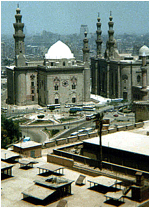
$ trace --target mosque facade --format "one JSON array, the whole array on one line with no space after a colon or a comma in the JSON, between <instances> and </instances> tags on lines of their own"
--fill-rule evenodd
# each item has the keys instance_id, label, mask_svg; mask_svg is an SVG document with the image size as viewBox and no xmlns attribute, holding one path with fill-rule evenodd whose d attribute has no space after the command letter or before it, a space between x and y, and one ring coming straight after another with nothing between
<instances>
[{"instance_id":1,"label":"mosque facade","mask_svg":"<svg viewBox=\"0 0 150 208\"><path fill-rule=\"evenodd\" d=\"M7 78L8 94L7 103L10 104L23 106L26 105L33 105L38 104L44 106L51 104L66 104L70 103L79 104L90 101L90 75L89 52L87 34L85 31L85 37L83 41L83 62L78 62L75 58L69 47L65 44L59 40L55 44L51 46L44 58L43 64L39 65L28 63L26 63L25 58L25 50L24 41L25 35L23 34L23 30L24 24L21 22L22 16L19 8L17 8L15 17L16 19L16 23L14 23L15 35L14 33L15 45L15 66L7 67Z\"/></svg>"},{"instance_id":2,"label":"mosque facade","mask_svg":"<svg viewBox=\"0 0 150 208\"><path fill-rule=\"evenodd\" d=\"M131 102L134 100L142 100L143 98L141 93L139 93L139 89L143 87L143 81L144 83L144 88L148 87L149 83L149 48L146 46L141 47L139 51L139 56L137 57L127 54L119 54L117 47L116 41L114 38L114 33L113 26L114 24L112 14L110 14L108 25L109 26L108 35L108 40L106 44L106 50L103 56L101 49L102 48L101 27L100 17L97 18L97 38L96 42L97 48L97 53L96 57L91 57L91 78L92 82L91 91L92 94L101 95L101 96L114 99L115 98L122 98ZM146 97L143 92L144 99L148 100L148 93L146 93ZM143 66L142 61L143 57L145 60L144 69L143 71Z\"/></svg>"}]
</instances>

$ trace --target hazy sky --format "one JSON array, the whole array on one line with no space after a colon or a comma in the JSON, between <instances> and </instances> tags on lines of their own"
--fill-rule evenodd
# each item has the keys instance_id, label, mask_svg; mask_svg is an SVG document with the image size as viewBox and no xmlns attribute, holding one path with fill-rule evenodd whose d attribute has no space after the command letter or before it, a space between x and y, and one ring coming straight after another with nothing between
<instances>
[{"instance_id":1,"label":"hazy sky","mask_svg":"<svg viewBox=\"0 0 150 208\"><path fill-rule=\"evenodd\" d=\"M1 34L10 34L10 35L14 33L13 24L16 21L14 16L16 12L17 4L18 3L21 10L22 18L22 22L25 23L26 29L28 34L34 33L40 33L44 30L49 31L55 33L64 34L68 34L79 33L81 24L87 24L90 32L95 32L98 13L99 11L102 25L102 34L107 34L110 11L111 9L113 18L115 34L125 33L136 33L140 34L149 32L149 1L1 1Z\"/></svg>"}]
</instances>

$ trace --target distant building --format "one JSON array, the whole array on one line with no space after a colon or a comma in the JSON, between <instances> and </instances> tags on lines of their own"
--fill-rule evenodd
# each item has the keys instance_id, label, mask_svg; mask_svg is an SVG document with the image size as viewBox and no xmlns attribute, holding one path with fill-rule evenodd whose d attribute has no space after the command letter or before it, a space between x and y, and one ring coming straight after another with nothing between
<instances>
[{"instance_id":1,"label":"distant building","mask_svg":"<svg viewBox=\"0 0 150 208\"><path fill-rule=\"evenodd\" d=\"M90 77L89 56L89 52L87 34L85 31L85 37L83 41L83 62L77 63L76 59L68 46L62 42L58 41L51 46L44 58L43 63L39 62L26 62L24 41L25 35L23 34L23 30L24 24L21 22L22 16L19 8L17 8L15 17L16 19L16 23L14 23L15 32L14 36L15 42L15 66L7 67L8 89L8 96L7 103L17 105L31 105L38 104L44 106L51 104L81 103L86 102L90 100ZM36 50L35 46L33 49Z\"/></svg>"},{"instance_id":2,"label":"distant building","mask_svg":"<svg viewBox=\"0 0 150 208\"><path fill-rule=\"evenodd\" d=\"M1 42L1 57L2 59L6 57L6 46L4 42Z\"/></svg>"},{"instance_id":3,"label":"distant building","mask_svg":"<svg viewBox=\"0 0 150 208\"><path fill-rule=\"evenodd\" d=\"M143 46L139 51L139 56L133 56L130 54L119 54L117 47L116 41L114 38L114 32L113 27L114 23L112 20L113 18L111 14L110 15L108 24L109 26L108 34L109 36L106 45L106 49L103 57L102 50L101 26L100 19L98 16L97 29L97 38L96 42L97 46L97 55L91 58L91 81L92 79L91 93L94 94L100 95L104 97L111 98L122 98L131 102L133 99L132 90L133 86L137 87L142 86L142 62L141 55L144 51L146 55L146 81L148 86L149 80L149 50L147 46Z\"/></svg>"},{"instance_id":4,"label":"distant building","mask_svg":"<svg viewBox=\"0 0 150 208\"><path fill-rule=\"evenodd\" d=\"M88 27L87 25L82 24L80 28L80 38L83 39L84 37L84 33L87 32L88 33L89 32Z\"/></svg>"}]
</instances>

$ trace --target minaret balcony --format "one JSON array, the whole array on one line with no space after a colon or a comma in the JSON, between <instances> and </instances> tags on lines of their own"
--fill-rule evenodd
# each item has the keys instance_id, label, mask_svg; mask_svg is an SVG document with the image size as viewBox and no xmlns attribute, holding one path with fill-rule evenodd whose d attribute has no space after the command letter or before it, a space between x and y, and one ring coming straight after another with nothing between
<instances>
[{"instance_id":1,"label":"minaret balcony","mask_svg":"<svg viewBox=\"0 0 150 208\"><path fill-rule=\"evenodd\" d=\"M91 50L89 48L83 48L82 51L87 53Z\"/></svg>"},{"instance_id":2,"label":"minaret balcony","mask_svg":"<svg viewBox=\"0 0 150 208\"><path fill-rule=\"evenodd\" d=\"M16 38L25 38L25 34L14 34L13 37Z\"/></svg>"},{"instance_id":3,"label":"minaret balcony","mask_svg":"<svg viewBox=\"0 0 150 208\"><path fill-rule=\"evenodd\" d=\"M18 28L23 28L24 27L24 23L20 23L22 22L18 23L14 23L13 25L15 29Z\"/></svg>"},{"instance_id":4,"label":"minaret balcony","mask_svg":"<svg viewBox=\"0 0 150 208\"><path fill-rule=\"evenodd\" d=\"M100 39L96 40L96 43L100 43L104 42Z\"/></svg>"},{"instance_id":5,"label":"minaret balcony","mask_svg":"<svg viewBox=\"0 0 150 208\"><path fill-rule=\"evenodd\" d=\"M111 21L109 22L108 23L109 26L113 26L114 24L115 23Z\"/></svg>"},{"instance_id":6,"label":"minaret balcony","mask_svg":"<svg viewBox=\"0 0 150 208\"><path fill-rule=\"evenodd\" d=\"M101 25L101 23L99 22L97 22L97 26L100 27Z\"/></svg>"},{"instance_id":7,"label":"minaret balcony","mask_svg":"<svg viewBox=\"0 0 150 208\"><path fill-rule=\"evenodd\" d=\"M15 17L17 19L21 19L22 17L22 15L20 14L16 14Z\"/></svg>"},{"instance_id":8,"label":"minaret balcony","mask_svg":"<svg viewBox=\"0 0 150 208\"><path fill-rule=\"evenodd\" d=\"M96 32L97 34L101 34L102 32L102 30L97 30Z\"/></svg>"},{"instance_id":9,"label":"minaret balcony","mask_svg":"<svg viewBox=\"0 0 150 208\"><path fill-rule=\"evenodd\" d=\"M110 34L114 34L114 30L108 30L109 35Z\"/></svg>"},{"instance_id":10,"label":"minaret balcony","mask_svg":"<svg viewBox=\"0 0 150 208\"><path fill-rule=\"evenodd\" d=\"M110 40L109 39L108 44L115 44L115 41L114 40Z\"/></svg>"},{"instance_id":11,"label":"minaret balcony","mask_svg":"<svg viewBox=\"0 0 150 208\"><path fill-rule=\"evenodd\" d=\"M35 86L31 86L31 90L34 90L35 88Z\"/></svg>"}]
</instances>

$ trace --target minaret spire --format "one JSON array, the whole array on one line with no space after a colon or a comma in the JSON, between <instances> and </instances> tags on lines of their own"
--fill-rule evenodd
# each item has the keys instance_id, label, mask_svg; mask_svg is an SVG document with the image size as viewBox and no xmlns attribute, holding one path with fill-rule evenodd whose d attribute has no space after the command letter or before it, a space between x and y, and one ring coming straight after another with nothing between
<instances>
[{"instance_id":1,"label":"minaret spire","mask_svg":"<svg viewBox=\"0 0 150 208\"><path fill-rule=\"evenodd\" d=\"M110 11L110 15L109 19L110 21L108 23L109 28L108 32L109 38L106 45L106 50L107 58L114 58L114 52L113 54L114 50L114 46L115 42L114 38L113 34L114 36L114 32L113 28L114 22L112 21L113 19L112 15L112 11Z\"/></svg>"},{"instance_id":2,"label":"minaret spire","mask_svg":"<svg viewBox=\"0 0 150 208\"><path fill-rule=\"evenodd\" d=\"M98 15L97 22L98 20L97 25L97 29L96 34L97 32L97 38L96 42L97 46L97 57L100 57L102 52L101 49L102 42L101 33L102 33L101 29L100 16L99 18L100 15L98 11Z\"/></svg>"},{"instance_id":3,"label":"minaret spire","mask_svg":"<svg viewBox=\"0 0 150 208\"><path fill-rule=\"evenodd\" d=\"M19 8L19 4L17 4L16 14L15 17L16 21L13 25L15 30L15 34L13 36L15 40L15 65L18 66L25 66L25 47L24 42L25 34L23 33L24 23L21 22L22 16L20 13L21 11Z\"/></svg>"},{"instance_id":4,"label":"minaret spire","mask_svg":"<svg viewBox=\"0 0 150 208\"><path fill-rule=\"evenodd\" d=\"M88 44L87 31L84 32L85 37L83 41L84 45L83 46L83 50L82 48L83 52L83 62L88 63L89 61L89 49Z\"/></svg>"}]
</instances>

